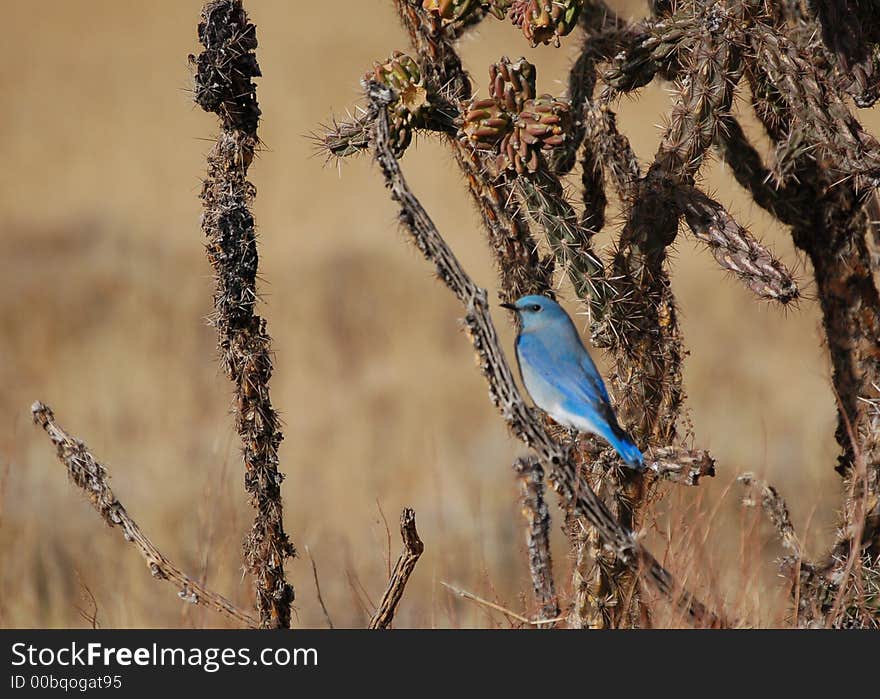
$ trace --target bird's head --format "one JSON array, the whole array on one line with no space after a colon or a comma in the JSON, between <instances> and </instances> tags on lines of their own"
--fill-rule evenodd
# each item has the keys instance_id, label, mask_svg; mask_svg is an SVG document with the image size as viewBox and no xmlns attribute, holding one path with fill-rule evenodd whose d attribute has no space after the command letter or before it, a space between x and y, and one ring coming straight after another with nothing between
<instances>
[{"instance_id":1,"label":"bird's head","mask_svg":"<svg viewBox=\"0 0 880 699\"><path fill-rule=\"evenodd\" d=\"M570 320L564 309L557 303L549 298L539 295L528 295L520 298L513 303L505 303L499 304L503 307L516 312L521 322L523 332L562 323L568 325Z\"/></svg>"}]
</instances>

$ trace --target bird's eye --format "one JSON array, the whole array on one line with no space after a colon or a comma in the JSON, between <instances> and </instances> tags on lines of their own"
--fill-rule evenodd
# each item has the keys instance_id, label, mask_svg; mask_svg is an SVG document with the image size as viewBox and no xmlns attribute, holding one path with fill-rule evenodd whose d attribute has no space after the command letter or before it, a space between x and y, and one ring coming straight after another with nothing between
<instances>
[{"instance_id":1,"label":"bird's eye","mask_svg":"<svg viewBox=\"0 0 880 699\"><path fill-rule=\"evenodd\" d=\"M530 309L534 312L539 312L543 309L542 308L539 304L533 304Z\"/></svg>"}]
</instances>

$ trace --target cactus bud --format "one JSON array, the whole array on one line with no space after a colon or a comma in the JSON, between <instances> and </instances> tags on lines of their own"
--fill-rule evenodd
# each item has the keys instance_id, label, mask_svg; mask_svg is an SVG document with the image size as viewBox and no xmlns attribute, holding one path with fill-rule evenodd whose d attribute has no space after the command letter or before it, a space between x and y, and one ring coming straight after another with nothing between
<instances>
[{"instance_id":1,"label":"cactus bud","mask_svg":"<svg viewBox=\"0 0 880 699\"><path fill-rule=\"evenodd\" d=\"M508 57L503 57L500 61L490 67L490 95L494 98L510 112L519 112L526 100L534 98L536 93L536 68L523 57L514 63Z\"/></svg>"}]
</instances>

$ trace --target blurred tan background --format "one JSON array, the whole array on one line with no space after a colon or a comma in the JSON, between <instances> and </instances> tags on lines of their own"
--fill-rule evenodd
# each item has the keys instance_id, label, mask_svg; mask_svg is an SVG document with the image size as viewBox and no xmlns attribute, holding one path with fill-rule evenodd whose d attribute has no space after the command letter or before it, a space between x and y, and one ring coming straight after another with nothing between
<instances>
[{"instance_id":1,"label":"blurred tan background","mask_svg":"<svg viewBox=\"0 0 880 699\"><path fill-rule=\"evenodd\" d=\"M196 53L199 0L136 3L47 0L39 3L2 2L7 29L0 50L0 154L0 600L0 627L87 626L96 613L100 626L223 626L225 618L180 602L170 586L152 580L135 550L102 524L82 495L70 486L45 436L30 423L29 405L38 398L108 466L116 494L164 553L209 586L249 606L251 582L241 574L240 544L252 516L243 494L238 445L229 413L231 389L215 363L214 332L207 324L213 286L199 228L199 187L216 122L191 104L187 53ZM511 462L522 451L495 413L459 325L460 309L396 226L394 210L368 158L326 166L305 135L358 100L360 74L406 42L388 0L331 4L254 0L244 3L258 28L263 151L251 170L261 248L262 304L277 355L272 397L285 422L282 458L286 526L301 555L287 566L297 593L295 624L323 626L306 547L317 564L323 595L336 626L364 626L400 547L396 521L404 504L414 506L426 550L395 620L400 627L505 626L504 617L451 597L439 582L447 581L523 613L532 611L524 536ZM694 444L713 450L719 476L693 492L670 491L650 536L657 553L712 599L733 607L751 624L784 625L786 590L772 563L779 551L765 527L740 508L735 476L753 469L781 487L810 551L820 551L832 531L840 486L834 471L834 404L807 268L788 240L715 163L707 172L707 186L799 273L808 298L787 312L756 301L683 234L677 243L673 274L689 351L685 371ZM443 144L424 139L403 159L407 177L471 273L494 294L495 279L480 226L461 179ZM463 58L480 87L489 64L503 54L524 55L538 65L539 90L559 92L578 41L530 50L515 27L491 19L462 43ZM668 102L662 87L654 86L621 105L621 126L642 158L653 155ZM559 587L568 588L569 564L554 500L554 554ZM626 15L642 14L641 3L611 3ZM508 349L513 334L499 313ZM382 513L391 527L390 548Z\"/></svg>"}]
</instances>

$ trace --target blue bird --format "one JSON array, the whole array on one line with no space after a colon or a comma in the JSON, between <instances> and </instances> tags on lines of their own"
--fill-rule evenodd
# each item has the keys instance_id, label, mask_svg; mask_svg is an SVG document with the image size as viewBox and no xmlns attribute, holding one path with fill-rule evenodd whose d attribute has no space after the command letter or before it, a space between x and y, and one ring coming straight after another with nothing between
<instances>
[{"instance_id":1,"label":"blue bird","mask_svg":"<svg viewBox=\"0 0 880 699\"><path fill-rule=\"evenodd\" d=\"M627 466L640 472L645 468L643 455L632 439L620 426L611 405L607 390L571 319L563 308L553 300L540 295L527 295L512 304L505 303L500 305L517 313L521 322L521 328L516 340L516 354L523 383L535 404L560 424L600 436L614 448Z\"/></svg>"}]
</instances>

